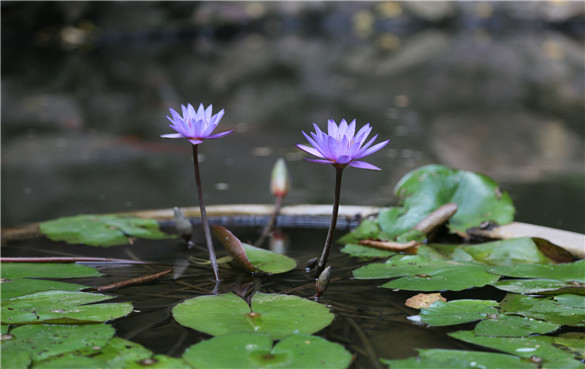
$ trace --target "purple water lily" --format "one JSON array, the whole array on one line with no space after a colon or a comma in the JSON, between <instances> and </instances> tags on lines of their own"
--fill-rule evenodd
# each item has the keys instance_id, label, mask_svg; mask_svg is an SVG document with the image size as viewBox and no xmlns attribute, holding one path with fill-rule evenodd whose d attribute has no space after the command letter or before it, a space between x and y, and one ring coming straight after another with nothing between
<instances>
[{"instance_id":1,"label":"purple water lily","mask_svg":"<svg viewBox=\"0 0 585 369\"><path fill-rule=\"evenodd\" d=\"M303 134L312 147L300 144L295 145L300 149L321 159L305 159L309 161L324 164L332 164L337 167L344 167L348 165L359 168L374 170L379 170L381 169L369 163L359 160L379 150L388 144L389 140L384 141L372 146L378 135L376 135L366 143L366 140L372 129L368 123L355 134L356 126L355 118L349 125L344 118L338 126L331 118L328 122L328 132L327 134L320 130L318 126L314 124L315 132L311 132L310 136L303 131Z\"/></svg>"},{"instance_id":2,"label":"purple water lily","mask_svg":"<svg viewBox=\"0 0 585 369\"><path fill-rule=\"evenodd\" d=\"M174 129L177 133L160 135L164 138L187 138L192 144L192 150L195 178L203 228L208 249L210 261L216 281L219 283L220 279L217 261L214 250L205 207L201 182L198 155L198 144L202 143L206 140L219 138L227 135L233 131L228 131L215 134L211 134L217 126L224 114L224 109L212 116L212 104L205 109L202 103L196 112L190 103L187 106L181 105L183 115L182 116L173 109L170 109L172 117L166 116L172 124L169 126Z\"/></svg>"},{"instance_id":3,"label":"purple water lily","mask_svg":"<svg viewBox=\"0 0 585 369\"><path fill-rule=\"evenodd\" d=\"M202 103L196 112L191 103L186 106L182 105L182 116L173 109L170 109L172 117L166 116L172 124L169 126L179 133L175 133L160 135L164 138L187 138L192 144L196 145L201 143L205 140L223 137L233 131L228 131L215 134L212 133L225 113L223 109L216 114L212 116L212 104L205 109Z\"/></svg>"},{"instance_id":4,"label":"purple water lily","mask_svg":"<svg viewBox=\"0 0 585 369\"><path fill-rule=\"evenodd\" d=\"M331 247L337 219L340 200L341 182L343 170L346 166L375 170L381 170L372 164L359 160L379 150L388 144L388 140L373 145L378 135L366 142L368 136L372 129L368 123L356 133L356 123L355 118L349 125L344 118L338 126L331 118L328 122L328 134L321 131L318 126L314 124L315 132L311 132L309 137L303 130L303 134L312 147L300 144L295 145L300 149L318 158L311 158L305 160L323 164L332 164L336 170L336 175L334 199L331 221L321 256L315 269L317 278L323 273Z\"/></svg>"}]
</instances>

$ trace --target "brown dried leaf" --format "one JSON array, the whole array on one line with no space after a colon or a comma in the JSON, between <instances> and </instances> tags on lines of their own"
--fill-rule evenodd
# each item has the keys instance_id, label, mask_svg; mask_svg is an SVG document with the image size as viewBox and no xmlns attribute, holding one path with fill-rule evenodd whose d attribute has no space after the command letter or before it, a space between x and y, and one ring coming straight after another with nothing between
<instances>
[{"instance_id":1,"label":"brown dried leaf","mask_svg":"<svg viewBox=\"0 0 585 369\"><path fill-rule=\"evenodd\" d=\"M241 241L228 230L221 226L212 226L212 230L215 235L220 241L228 251L232 257L235 264L246 271L253 272L255 271L255 268L248 259L247 255L242 245Z\"/></svg>"},{"instance_id":2,"label":"brown dried leaf","mask_svg":"<svg viewBox=\"0 0 585 369\"><path fill-rule=\"evenodd\" d=\"M428 294L420 293L406 300L405 305L412 308L419 309L423 308L427 308L431 305L436 301L440 300L445 302L448 300L439 293L434 293Z\"/></svg>"}]
</instances>

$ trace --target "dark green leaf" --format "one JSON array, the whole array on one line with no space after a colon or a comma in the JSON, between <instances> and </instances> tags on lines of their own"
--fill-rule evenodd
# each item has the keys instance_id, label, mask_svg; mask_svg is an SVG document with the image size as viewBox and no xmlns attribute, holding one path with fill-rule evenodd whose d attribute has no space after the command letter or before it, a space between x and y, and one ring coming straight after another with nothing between
<instances>
[{"instance_id":1,"label":"dark green leaf","mask_svg":"<svg viewBox=\"0 0 585 369\"><path fill-rule=\"evenodd\" d=\"M501 303L501 307L500 311L507 314L512 314L521 315L530 318L544 320L552 323L573 326L585 326L585 296L580 296L571 294L567 294L550 297L534 297L515 294L508 294Z\"/></svg>"},{"instance_id":2,"label":"dark green leaf","mask_svg":"<svg viewBox=\"0 0 585 369\"><path fill-rule=\"evenodd\" d=\"M480 368L492 368L537 369L537 365L513 356L504 354L472 351L433 349L427 350L419 350L419 357L399 360L393 360L381 359L382 363L387 364L389 369L457 369Z\"/></svg>"},{"instance_id":3,"label":"dark green leaf","mask_svg":"<svg viewBox=\"0 0 585 369\"><path fill-rule=\"evenodd\" d=\"M297 296L287 295L256 293L251 299L252 308L240 297L232 293L218 295L202 296L184 301L173 308L173 316L182 325L213 335L224 335L229 333L252 332L267 333L275 339L280 339L294 332L310 334L318 331L330 324L335 316L323 305Z\"/></svg>"},{"instance_id":4,"label":"dark green leaf","mask_svg":"<svg viewBox=\"0 0 585 369\"><path fill-rule=\"evenodd\" d=\"M426 291L455 290L462 290L467 288L483 286L498 280L499 276L486 272L485 265L473 262L464 262L448 260L431 260L418 255L398 255L383 263L373 263L357 269L352 273L356 279L373 279L403 277L387 283L381 286L387 288Z\"/></svg>"},{"instance_id":5,"label":"dark green leaf","mask_svg":"<svg viewBox=\"0 0 585 369\"><path fill-rule=\"evenodd\" d=\"M508 194L500 192L495 182L488 177L470 172L452 169L441 165L429 165L413 171L404 176L395 188L395 192L402 200L402 205L406 212L391 209L384 213L380 213L379 221L382 231L388 234L397 235L406 231L413 227L426 216L439 207L450 202L455 202L458 206L458 210L449 222L449 226L452 231L465 232L467 228L478 226L485 221L493 221L503 225L513 221L514 208Z\"/></svg>"},{"instance_id":6,"label":"dark green leaf","mask_svg":"<svg viewBox=\"0 0 585 369\"><path fill-rule=\"evenodd\" d=\"M103 322L125 316L132 311L132 303L118 303L92 304L113 298L106 295L91 293L52 290L39 292L6 300L2 304L2 324L37 324L41 323L64 324L89 323Z\"/></svg>"},{"instance_id":7,"label":"dark green leaf","mask_svg":"<svg viewBox=\"0 0 585 369\"><path fill-rule=\"evenodd\" d=\"M462 249L473 257L477 261L492 265L500 265L507 266L514 265L518 263L555 263L540 251L535 243L529 238L525 237L491 242L474 245L462 246Z\"/></svg>"},{"instance_id":8,"label":"dark green leaf","mask_svg":"<svg viewBox=\"0 0 585 369\"><path fill-rule=\"evenodd\" d=\"M494 315L498 312L496 308L499 304L495 301L489 300L454 300L448 302L438 301L434 302L430 307L421 309L420 316L422 322L432 326L443 326L460 324L480 320L485 318L489 315Z\"/></svg>"},{"instance_id":9,"label":"dark green leaf","mask_svg":"<svg viewBox=\"0 0 585 369\"><path fill-rule=\"evenodd\" d=\"M156 220L135 217L115 215L79 215L77 216L61 218L41 223L40 228L41 232L46 235L50 239L56 241L63 241L74 244L85 244L95 246L111 246L129 244L129 237L136 237L154 239L161 239L173 237L160 231Z\"/></svg>"},{"instance_id":10,"label":"dark green leaf","mask_svg":"<svg viewBox=\"0 0 585 369\"><path fill-rule=\"evenodd\" d=\"M511 315L498 315L494 316L488 316L488 319L480 321L476 326L474 330L474 333L479 336L519 337L532 335L536 333L540 334L544 334L552 332L560 328L560 325L539 320Z\"/></svg>"},{"instance_id":11,"label":"dark green leaf","mask_svg":"<svg viewBox=\"0 0 585 369\"><path fill-rule=\"evenodd\" d=\"M459 331L448 334L451 336L458 339L474 344L509 353L524 358L537 357L543 359L542 368L555 368L562 369L585 368L584 364L576 360L573 354L562 350L554 345L554 338L546 336L530 337L488 337L475 335L473 331Z\"/></svg>"},{"instance_id":12,"label":"dark green leaf","mask_svg":"<svg viewBox=\"0 0 585 369\"><path fill-rule=\"evenodd\" d=\"M101 276L102 274L95 269L81 264L69 263L64 264L58 263L1 263L1 274L2 278L10 279L23 278L71 278L88 277Z\"/></svg>"},{"instance_id":13,"label":"dark green leaf","mask_svg":"<svg viewBox=\"0 0 585 369\"><path fill-rule=\"evenodd\" d=\"M184 360L197 369L234 368L286 368L305 369L324 368L347 368L351 362L351 355L340 344L329 342L322 338L303 334L293 334L284 338L273 346L273 339L268 335L253 333L235 333L210 339L194 345L187 349L183 356Z\"/></svg>"},{"instance_id":14,"label":"dark green leaf","mask_svg":"<svg viewBox=\"0 0 585 369\"><path fill-rule=\"evenodd\" d=\"M36 292L51 290L72 291L78 291L87 287L82 285L48 280L22 278L21 279L9 280L2 283L1 294L1 299L4 300L15 297L30 294Z\"/></svg>"}]
</instances>

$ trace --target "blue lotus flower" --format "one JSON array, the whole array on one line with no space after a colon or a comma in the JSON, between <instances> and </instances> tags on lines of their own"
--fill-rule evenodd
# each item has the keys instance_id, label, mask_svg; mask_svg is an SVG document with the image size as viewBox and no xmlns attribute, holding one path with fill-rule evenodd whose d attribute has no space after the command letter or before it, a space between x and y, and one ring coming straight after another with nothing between
<instances>
[{"instance_id":1,"label":"blue lotus flower","mask_svg":"<svg viewBox=\"0 0 585 369\"><path fill-rule=\"evenodd\" d=\"M375 135L372 139L365 143L368 136L372 129L368 123L355 134L356 124L355 118L349 125L344 118L338 126L334 120L330 119L328 122L328 132L327 134L320 130L318 126L314 123L315 132L310 132L310 136L303 131L303 134L312 147L300 144L295 145L300 149L320 159L305 159L308 161L325 164L331 164L339 168L343 168L348 165L359 168L375 170L381 169L369 163L358 160L371 154L379 150L388 144L389 140L384 141L372 146L378 135Z\"/></svg>"},{"instance_id":2,"label":"blue lotus flower","mask_svg":"<svg viewBox=\"0 0 585 369\"><path fill-rule=\"evenodd\" d=\"M212 116L212 104L206 108L201 104L196 112L191 104L188 104L187 107L181 104L183 116L179 115L174 109L170 109L172 117L166 116L172 124L169 126L179 133L160 135L164 138L186 138L194 145L200 144L205 140L223 137L233 131L228 131L215 134L211 134L217 126L224 114L224 109Z\"/></svg>"}]
</instances>

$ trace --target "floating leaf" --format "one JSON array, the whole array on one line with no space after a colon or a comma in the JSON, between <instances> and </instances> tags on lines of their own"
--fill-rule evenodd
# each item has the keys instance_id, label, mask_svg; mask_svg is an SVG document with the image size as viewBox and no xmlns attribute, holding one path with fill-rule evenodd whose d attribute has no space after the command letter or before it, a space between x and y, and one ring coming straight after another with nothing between
<instances>
[{"instance_id":1,"label":"floating leaf","mask_svg":"<svg viewBox=\"0 0 585 369\"><path fill-rule=\"evenodd\" d=\"M243 332L257 332L270 334L274 339L280 339L294 332L310 334L318 331L330 324L334 316L326 307L316 302L307 300L297 296L273 294L256 293L251 300L251 307L240 297L232 293L218 295L201 296L184 301L173 308L173 316L180 324L215 336Z\"/></svg>"},{"instance_id":2,"label":"floating leaf","mask_svg":"<svg viewBox=\"0 0 585 369\"><path fill-rule=\"evenodd\" d=\"M555 263L540 251L535 243L529 237L522 238L503 240L473 245L462 246L463 250L473 257L474 260L491 265L500 265L507 266L516 264L520 262L525 263Z\"/></svg>"},{"instance_id":3,"label":"floating leaf","mask_svg":"<svg viewBox=\"0 0 585 369\"><path fill-rule=\"evenodd\" d=\"M397 235L410 229L434 210L447 203L453 202L458 205L458 210L449 222L449 228L453 231L464 233L468 228L477 226L486 221L493 221L503 225L513 220L514 208L508 193L501 193L493 180L485 176L465 171L453 169L439 165L428 165L406 174L395 187L395 192L402 200L402 205L405 212L391 208L379 214L379 223L382 231L388 234Z\"/></svg>"},{"instance_id":4,"label":"floating leaf","mask_svg":"<svg viewBox=\"0 0 585 369\"><path fill-rule=\"evenodd\" d=\"M493 315L498 312L496 308L498 302L491 300L469 300L464 299L460 300L455 300L447 302L439 301L434 302L430 307L421 309L420 315L422 322L432 326L445 326L466 323L483 319L489 315Z\"/></svg>"},{"instance_id":5,"label":"floating leaf","mask_svg":"<svg viewBox=\"0 0 585 369\"><path fill-rule=\"evenodd\" d=\"M429 349L425 350L419 350L419 357L399 360L395 360L381 359L382 363L387 364L390 369L443 369L494 368L534 369L537 369L537 365L513 356L504 354L483 352L455 350L435 349Z\"/></svg>"},{"instance_id":6,"label":"floating leaf","mask_svg":"<svg viewBox=\"0 0 585 369\"><path fill-rule=\"evenodd\" d=\"M536 279L514 279L510 280L502 280L492 284L492 286L505 291L524 294L544 294L548 295L555 294L574 294L585 295L585 285L580 283L565 282L556 280Z\"/></svg>"},{"instance_id":7,"label":"floating leaf","mask_svg":"<svg viewBox=\"0 0 585 369\"><path fill-rule=\"evenodd\" d=\"M552 323L573 326L585 326L585 296L581 296L570 294L559 295L552 297L536 297L514 294L508 294L501 303L501 307L500 311L507 314L514 314L523 316L530 318L544 320Z\"/></svg>"},{"instance_id":8,"label":"floating leaf","mask_svg":"<svg viewBox=\"0 0 585 369\"><path fill-rule=\"evenodd\" d=\"M396 254L396 252L392 251L382 250L353 243L349 243L344 246L340 251L355 257L370 258L387 258Z\"/></svg>"},{"instance_id":9,"label":"floating leaf","mask_svg":"<svg viewBox=\"0 0 585 369\"><path fill-rule=\"evenodd\" d=\"M132 311L132 303L111 303L86 305L92 303L104 301L113 298L106 295L91 293L64 291L43 291L2 301L2 324L37 324L41 323L64 324L73 324L103 322L125 316Z\"/></svg>"},{"instance_id":10,"label":"floating leaf","mask_svg":"<svg viewBox=\"0 0 585 369\"><path fill-rule=\"evenodd\" d=\"M485 265L473 262L464 262L449 260L431 260L418 255L398 255L383 263L373 263L357 269L352 273L356 279L373 279L403 277L382 285L382 287L396 289L416 290L421 291L461 290L472 287L480 287L498 280L499 276L487 272Z\"/></svg>"},{"instance_id":11,"label":"floating leaf","mask_svg":"<svg viewBox=\"0 0 585 369\"><path fill-rule=\"evenodd\" d=\"M210 339L192 346L186 350L183 356L184 360L197 369L234 368L304 368L308 369L321 368L347 368L351 362L352 356L340 344L329 342L322 338L303 334L293 334L284 338L273 346L273 339L268 335L249 333L236 333Z\"/></svg>"},{"instance_id":12,"label":"floating leaf","mask_svg":"<svg viewBox=\"0 0 585 369\"><path fill-rule=\"evenodd\" d=\"M114 330L111 326L102 324L93 324L77 326L55 325L40 325L27 325L15 328L11 331L12 339L2 342L1 349L2 368L23 368L22 363L32 361L36 362L67 353L77 351L88 354L99 352L107 343L114 334Z\"/></svg>"},{"instance_id":13,"label":"floating leaf","mask_svg":"<svg viewBox=\"0 0 585 369\"><path fill-rule=\"evenodd\" d=\"M103 274L99 272L94 268L80 264L70 263L60 264L62 263L1 263L1 274L2 278L10 279L23 278L74 278L87 277L102 276Z\"/></svg>"},{"instance_id":14,"label":"floating leaf","mask_svg":"<svg viewBox=\"0 0 585 369\"><path fill-rule=\"evenodd\" d=\"M542 365L543 368L557 368L561 369L585 368L584 364L575 359L572 353L563 351L563 350L554 346L554 341L553 337L544 336L530 337L494 337L478 336L472 331L459 331L448 334L452 337L474 344L494 349L516 355L523 358L537 357L543 360Z\"/></svg>"},{"instance_id":15,"label":"floating leaf","mask_svg":"<svg viewBox=\"0 0 585 369\"><path fill-rule=\"evenodd\" d=\"M135 217L116 215L79 215L77 216L60 218L53 220L41 223L40 228L41 232L46 235L50 239L56 241L63 241L74 244L83 244L95 246L111 246L129 244L129 237L137 237L153 239L159 239L170 238L173 237L160 231L156 220Z\"/></svg>"},{"instance_id":16,"label":"floating leaf","mask_svg":"<svg viewBox=\"0 0 585 369\"><path fill-rule=\"evenodd\" d=\"M243 243L242 244L251 263L258 269L266 273L270 273L274 274L287 272L297 267L295 260L285 255Z\"/></svg>"},{"instance_id":17,"label":"floating leaf","mask_svg":"<svg viewBox=\"0 0 585 369\"><path fill-rule=\"evenodd\" d=\"M35 366L35 369L68 368L123 368L127 369L134 368L190 368L182 359L178 359L162 355L153 356L151 351L138 344L118 337L114 337L97 353L90 353L90 355L77 351L71 352L42 362Z\"/></svg>"},{"instance_id":18,"label":"floating leaf","mask_svg":"<svg viewBox=\"0 0 585 369\"><path fill-rule=\"evenodd\" d=\"M499 267L488 268L490 272L510 277L525 278L538 278L555 280L569 282L585 283L585 260L581 260L576 262L551 265L529 264L521 264Z\"/></svg>"},{"instance_id":19,"label":"floating leaf","mask_svg":"<svg viewBox=\"0 0 585 369\"><path fill-rule=\"evenodd\" d=\"M234 262L241 268L247 271L252 272L259 270L268 273L283 273L291 270L296 267L296 262L292 259L284 255L243 243L227 229L221 226L213 226L213 231L216 236L228 251L233 258Z\"/></svg>"},{"instance_id":20,"label":"floating leaf","mask_svg":"<svg viewBox=\"0 0 585 369\"><path fill-rule=\"evenodd\" d=\"M15 297L30 294L35 292L51 290L72 291L78 291L88 286L81 285L77 284L46 280L21 278L23 279L8 280L8 281L2 283L1 294L1 299L4 300Z\"/></svg>"},{"instance_id":21,"label":"floating leaf","mask_svg":"<svg viewBox=\"0 0 585 369\"><path fill-rule=\"evenodd\" d=\"M544 334L552 332L560 328L561 325L519 316L509 315L505 315L501 314L481 321L475 326L474 333L479 336L519 337L532 335L536 333L540 334Z\"/></svg>"}]
</instances>

